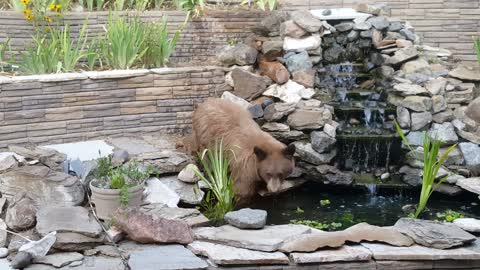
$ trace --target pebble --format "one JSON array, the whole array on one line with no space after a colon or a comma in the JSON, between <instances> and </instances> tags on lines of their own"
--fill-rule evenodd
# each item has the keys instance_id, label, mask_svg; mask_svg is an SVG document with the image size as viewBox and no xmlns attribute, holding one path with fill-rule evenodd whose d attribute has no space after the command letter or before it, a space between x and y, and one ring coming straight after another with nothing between
<instances>
[{"instance_id":1,"label":"pebble","mask_svg":"<svg viewBox=\"0 0 480 270\"><path fill-rule=\"evenodd\" d=\"M7 257L9 252L7 248L0 248L0 258L4 258Z\"/></svg>"}]
</instances>

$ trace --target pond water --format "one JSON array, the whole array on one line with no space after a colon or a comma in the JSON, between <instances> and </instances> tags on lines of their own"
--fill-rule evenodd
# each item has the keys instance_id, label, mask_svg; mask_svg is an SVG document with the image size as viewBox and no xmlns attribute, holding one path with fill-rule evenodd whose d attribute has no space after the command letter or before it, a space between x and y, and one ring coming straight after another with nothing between
<instances>
[{"instance_id":1,"label":"pond water","mask_svg":"<svg viewBox=\"0 0 480 270\"><path fill-rule=\"evenodd\" d=\"M308 183L297 189L275 197L261 199L254 207L267 210L268 214L267 224L284 224L291 223L291 220L312 220L327 224L334 223L339 224L337 229L345 228L360 222L366 222L373 225L386 226L393 225L399 218L407 216L402 210L402 206L409 204L417 204L420 192L409 189L385 189L375 190L374 185L368 188L336 187L330 187L314 183ZM427 206L430 211L421 217L427 219L439 219L436 213L451 210L461 213L466 217L480 218L480 203L477 196L468 193L455 197L450 197L439 194L433 194Z\"/></svg>"}]
</instances>

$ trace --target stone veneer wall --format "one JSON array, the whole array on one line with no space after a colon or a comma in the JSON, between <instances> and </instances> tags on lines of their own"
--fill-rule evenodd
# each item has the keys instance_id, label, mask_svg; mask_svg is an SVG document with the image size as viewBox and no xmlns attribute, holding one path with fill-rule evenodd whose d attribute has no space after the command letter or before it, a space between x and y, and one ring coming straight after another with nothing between
<instances>
[{"instance_id":1,"label":"stone veneer wall","mask_svg":"<svg viewBox=\"0 0 480 270\"><path fill-rule=\"evenodd\" d=\"M31 76L21 76L10 78L0 78L0 150L5 149L8 145L32 143L38 144L57 143L85 140L106 136L124 136L162 132L182 132L190 127L191 115L195 104L221 90L225 79L225 70L220 67L196 67L191 68L169 68L146 70L88 72Z\"/></svg>"},{"instance_id":2,"label":"stone veneer wall","mask_svg":"<svg viewBox=\"0 0 480 270\"><path fill-rule=\"evenodd\" d=\"M451 50L454 54L454 59L465 61L477 61L473 49L472 35L480 35L480 0L280 0L285 9L314 9L325 8L354 7L360 3L367 3L377 5L384 4L391 8L391 16L407 20L414 26L416 33L423 38L425 44L443 48Z\"/></svg>"},{"instance_id":3,"label":"stone veneer wall","mask_svg":"<svg viewBox=\"0 0 480 270\"><path fill-rule=\"evenodd\" d=\"M230 39L242 40L251 33L251 27L253 26L264 17L260 11L222 11L208 10L204 16L197 18L191 19L185 28L177 45L175 52L170 60L172 65L178 65L182 63L214 63L216 52L221 48L226 45ZM0 11L0 42L5 41L9 36L11 45L13 51L23 50L24 46L31 43L31 37L34 33L34 29L30 22L24 20L22 14L10 11ZM88 17L87 27L90 37L104 34L104 27L108 19L108 12L72 12L64 15L64 23L68 23L71 27L72 35L76 38L85 21ZM173 34L185 20L186 13L179 11L148 11L138 14L143 20L160 21L163 16L168 16L169 22L169 29ZM127 14L127 11L120 14ZM129 14L137 14L133 12Z\"/></svg>"}]
</instances>

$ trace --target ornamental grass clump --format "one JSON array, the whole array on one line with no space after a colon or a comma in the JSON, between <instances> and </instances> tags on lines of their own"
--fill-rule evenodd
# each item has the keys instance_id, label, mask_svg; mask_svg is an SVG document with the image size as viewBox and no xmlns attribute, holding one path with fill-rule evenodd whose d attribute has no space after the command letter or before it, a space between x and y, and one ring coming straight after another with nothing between
<instances>
[{"instance_id":1,"label":"ornamental grass clump","mask_svg":"<svg viewBox=\"0 0 480 270\"><path fill-rule=\"evenodd\" d=\"M138 17L129 18L122 18L117 15L110 14L108 20L105 30L105 36L102 42L102 52L105 62L111 67L115 69L129 69L141 60L148 48L145 44L147 36L146 35L144 24Z\"/></svg>"},{"instance_id":2,"label":"ornamental grass clump","mask_svg":"<svg viewBox=\"0 0 480 270\"><path fill-rule=\"evenodd\" d=\"M86 22L81 29L78 36L75 40L71 38L70 26L66 25L61 29L54 28L50 32L50 36L51 40L57 42L60 55L61 69L62 72L74 72L78 64L81 59L87 57L88 53L85 50L87 41L86 26Z\"/></svg>"},{"instance_id":3,"label":"ornamental grass clump","mask_svg":"<svg viewBox=\"0 0 480 270\"><path fill-rule=\"evenodd\" d=\"M193 166L191 168L194 172L207 186L209 190L206 195L203 205L202 205L205 210L205 215L210 219L215 220L219 220L223 219L224 215L234 209L234 202L233 179L229 171L229 155L225 150L222 141L219 141L213 146L203 151L199 156L199 160L204 173L201 172Z\"/></svg>"},{"instance_id":4,"label":"ornamental grass clump","mask_svg":"<svg viewBox=\"0 0 480 270\"><path fill-rule=\"evenodd\" d=\"M435 182L436 177L445 160L453 149L457 146L456 144L447 149L439 158L439 149L443 146L443 142L429 136L423 131L423 161L424 165L423 170L423 175L421 192L419 202L413 217L418 218L425 208L430 197L437 187L444 182L449 175L446 176ZM414 151L411 147L402 130L398 123L395 120L395 125L397 132L410 151Z\"/></svg>"}]
</instances>

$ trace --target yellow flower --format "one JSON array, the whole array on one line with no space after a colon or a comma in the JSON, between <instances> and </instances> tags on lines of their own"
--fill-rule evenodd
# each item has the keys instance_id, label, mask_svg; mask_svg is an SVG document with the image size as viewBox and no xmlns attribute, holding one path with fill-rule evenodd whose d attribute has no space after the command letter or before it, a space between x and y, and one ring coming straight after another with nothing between
<instances>
[{"instance_id":1,"label":"yellow flower","mask_svg":"<svg viewBox=\"0 0 480 270\"><path fill-rule=\"evenodd\" d=\"M44 19L47 23L49 23L53 22L52 18L51 18L47 16L45 16Z\"/></svg>"},{"instance_id":2,"label":"yellow flower","mask_svg":"<svg viewBox=\"0 0 480 270\"><path fill-rule=\"evenodd\" d=\"M30 15L31 15L32 10L30 9L25 9L23 12L25 16Z\"/></svg>"},{"instance_id":3,"label":"yellow flower","mask_svg":"<svg viewBox=\"0 0 480 270\"><path fill-rule=\"evenodd\" d=\"M33 19L34 17L30 15L25 15L25 19L29 21Z\"/></svg>"},{"instance_id":4,"label":"yellow flower","mask_svg":"<svg viewBox=\"0 0 480 270\"><path fill-rule=\"evenodd\" d=\"M61 5L57 5L51 4L49 7L51 11L59 12L60 8L61 10Z\"/></svg>"},{"instance_id":5,"label":"yellow flower","mask_svg":"<svg viewBox=\"0 0 480 270\"><path fill-rule=\"evenodd\" d=\"M25 6L29 3L30 3L31 0L21 0L21 4Z\"/></svg>"}]
</instances>

